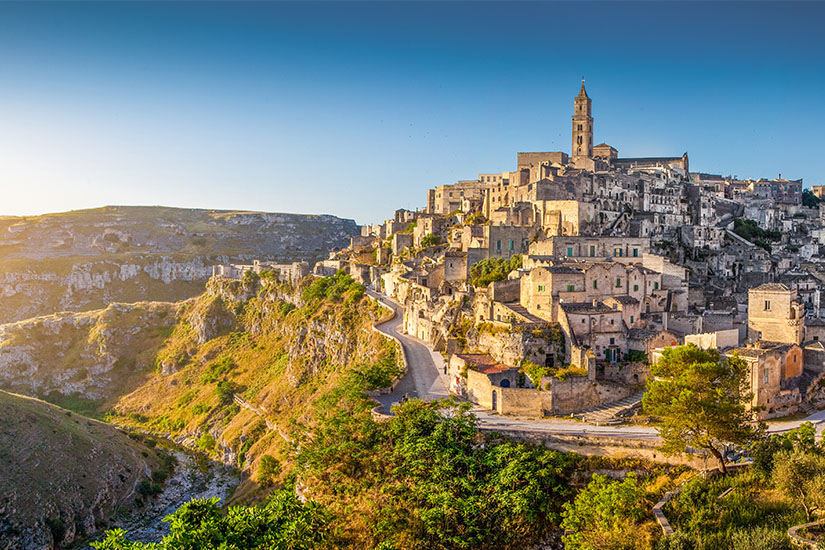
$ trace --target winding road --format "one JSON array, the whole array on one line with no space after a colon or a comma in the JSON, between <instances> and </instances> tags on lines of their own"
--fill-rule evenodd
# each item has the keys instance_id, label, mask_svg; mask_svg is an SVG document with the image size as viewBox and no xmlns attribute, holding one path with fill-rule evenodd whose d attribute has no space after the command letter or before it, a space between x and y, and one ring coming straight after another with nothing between
<instances>
[{"instance_id":1,"label":"winding road","mask_svg":"<svg viewBox=\"0 0 825 550\"><path fill-rule=\"evenodd\" d=\"M367 294L395 312L394 318L377 326L377 330L401 342L408 366L408 372L400 381L393 392L377 398L386 412L404 397L432 400L449 397L449 382L445 370L445 362L440 353L434 351L422 341L402 332L403 308L394 299L369 290ZM478 417L480 429L522 432L536 434L618 438L630 441L649 440L659 440L655 428L644 426L596 426L579 421L556 418L529 418L502 416L487 409L475 406L472 411ZM768 432L780 433L797 427L805 421L813 422L821 436L825 425L825 411L820 411L801 420L770 422Z\"/></svg>"}]
</instances>

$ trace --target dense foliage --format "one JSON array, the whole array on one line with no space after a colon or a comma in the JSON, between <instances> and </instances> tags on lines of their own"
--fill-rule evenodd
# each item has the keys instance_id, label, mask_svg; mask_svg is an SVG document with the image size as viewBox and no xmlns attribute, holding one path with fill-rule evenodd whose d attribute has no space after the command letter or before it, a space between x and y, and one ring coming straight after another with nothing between
<instances>
[{"instance_id":1,"label":"dense foliage","mask_svg":"<svg viewBox=\"0 0 825 550\"><path fill-rule=\"evenodd\" d=\"M657 430L664 441L663 451L673 454L684 452L690 447L707 451L718 460L721 471L726 472L723 451L726 444L747 444L760 436L762 427L754 422L753 415L744 404L750 399L748 387L748 367L739 357L723 358L717 350L702 350L694 345L665 348L662 358L650 369L651 376L647 380L647 391L642 399L645 412L658 418Z\"/></svg>"},{"instance_id":2,"label":"dense foliage","mask_svg":"<svg viewBox=\"0 0 825 550\"><path fill-rule=\"evenodd\" d=\"M818 208L822 200L818 197L809 189L805 189L802 193L802 205L811 208Z\"/></svg>"},{"instance_id":3,"label":"dense foliage","mask_svg":"<svg viewBox=\"0 0 825 550\"><path fill-rule=\"evenodd\" d=\"M273 494L264 505L256 507L232 506L225 513L219 508L217 498L208 500L192 500L163 520L170 524L170 533L160 543L144 543L128 541L125 530L117 529L108 532L105 539L91 544L96 550L302 550L315 548L326 539L329 516L323 508L312 502L304 504L297 499L293 490L283 489Z\"/></svg>"},{"instance_id":4,"label":"dense foliage","mask_svg":"<svg viewBox=\"0 0 825 550\"><path fill-rule=\"evenodd\" d=\"M395 416L385 424L375 423L369 416L358 412L358 397L342 388L337 405L329 409L323 422L318 425L312 438L303 443L299 457L303 479L313 488L313 497L335 512L351 514L338 533L337 547L371 548L383 543L399 548L448 549L524 548L539 541L559 524L562 501L571 493L566 480L573 462L569 456L539 447L496 439L486 441L476 427L476 420L466 406L450 401L427 402L412 400L395 408Z\"/></svg>"},{"instance_id":5,"label":"dense foliage","mask_svg":"<svg viewBox=\"0 0 825 550\"><path fill-rule=\"evenodd\" d=\"M643 534L637 523L646 515L652 503L647 500L646 491L638 482L636 475L631 472L621 481L611 480L604 476L596 474L586 488L580 492L572 503L566 503L564 507L562 527L568 532L563 538L566 550L590 550L643 548L645 543L649 543L650 533Z\"/></svg>"},{"instance_id":6,"label":"dense foliage","mask_svg":"<svg viewBox=\"0 0 825 550\"><path fill-rule=\"evenodd\" d=\"M303 289L302 296L303 300L308 303L312 303L324 299L336 301L343 298L346 303L353 303L359 300L364 294L364 286L358 283L348 274L344 270L339 270L333 277L320 277L316 278L308 285Z\"/></svg>"},{"instance_id":7,"label":"dense foliage","mask_svg":"<svg viewBox=\"0 0 825 550\"><path fill-rule=\"evenodd\" d=\"M786 534L788 527L804 523L825 496L825 479L822 468L825 455L825 445L816 442L814 426L805 422L800 428L755 442L749 450L755 462L749 469L705 480L698 476L689 481L678 495L665 506L665 513L677 531L676 536L667 538L660 543L660 550L788 550L792 547Z\"/></svg>"},{"instance_id":8,"label":"dense foliage","mask_svg":"<svg viewBox=\"0 0 825 550\"><path fill-rule=\"evenodd\" d=\"M755 220L743 218L735 218L733 231L738 235L770 252L771 250L771 243L781 239L781 232L777 231L761 229Z\"/></svg>"},{"instance_id":9,"label":"dense foliage","mask_svg":"<svg viewBox=\"0 0 825 550\"><path fill-rule=\"evenodd\" d=\"M506 279L511 271L521 268L522 264L522 260L521 255L514 255L508 259L502 258L491 258L477 262L471 266L469 279L470 283L477 287L486 287L492 282Z\"/></svg>"}]
</instances>

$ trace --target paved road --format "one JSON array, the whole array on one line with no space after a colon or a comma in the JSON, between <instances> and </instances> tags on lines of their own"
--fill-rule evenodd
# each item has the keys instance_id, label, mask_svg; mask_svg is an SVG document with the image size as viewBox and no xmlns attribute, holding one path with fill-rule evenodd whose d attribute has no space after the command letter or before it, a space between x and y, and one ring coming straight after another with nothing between
<instances>
[{"instance_id":1,"label":"paved road","mask_svg":"<svg viewBox=\"0 0 825 550\"><path fill-rule=\"evenodd\" d=\"M435 352L422 341L401 332L403 309L398 303L384 295L368 290L368 294L395 312L395 318L376 327L382 333L398 338L402 344L409 368L407 375L401 380L393 393L380 396L379 401L387 411L404 396L433 400L449 396L448 387L448 377L444 372L445 362L440 353ZM631 440L659 440L655 428L644 426L596 426L579 421L554 418L523 418L498 415L489 410L477 406L472 409L479 420L480 427L488 429L540 432L550 434L601 437L618 437ZM797 427L803 422L810 421L816 424L822 438L825 425L825 411L821 411L801 420L769 423L768 431L772 433L784 432Z\"/></svg>"}]
</instances>

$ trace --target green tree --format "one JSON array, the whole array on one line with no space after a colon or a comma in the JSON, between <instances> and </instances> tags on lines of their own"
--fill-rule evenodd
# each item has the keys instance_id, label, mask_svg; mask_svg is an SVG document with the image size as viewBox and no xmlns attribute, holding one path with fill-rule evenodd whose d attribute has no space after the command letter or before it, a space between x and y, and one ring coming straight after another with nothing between
<instances>
[{"instance_id":1,"label":"green tree","mask_svg":"<svg viewBox=\"0 0 825 550\"><path fill-rule=\"evenodd\" d=\"M775 455L772 480L775 486L789 498L801 505L805 512L808 521L811 521L812 513L825 507L825 457L817 454L807 453L801 450L784 451Z\"/></svg>"},{"instance_id":2,"label":"green tree","mask_svg":"<svg viewBox=\"0 0 825 550\"><path fill-rule=\"evenodd\" d=\"M763 440L756 441L752 446L750 451L754 464L754 468L762 475L769 478L772 474L775 456L782 451L788 451L799 450L806 453L825 454L825 443L817 444L816 439L816 430L811 422L804 422L797 428L785 433L775 434Z\"/></svg>"},{"instance_id":3,"label":"green tree","mask_svg":"<svg viewBox=\"0 0 825 550\"><path fill-rule=\"evenodd\" d=\"M657 430L664 441L662 451L671 454L684 453L688 447L706 450L717 459L722 472L727 473L723 451L726 444L744 444L761 437L764 428L761 423L756 423L746 404L751 398L748 386L748 367L741 358L735 357L728 359L720 356L718 350L702 350L693 344L685 346L666 348L660 361L651 367L643 402L644 411L660 420Z\"/></svg>"},{"instance_id":4,"label":"green tree","mask_svg":"<svg viewBox=\"0 0 825 550\"><path fill-rule=\"evenodd\" d=\"M637 547L638 530L635 526L646 514L645 490L637 483L636 475L631 472L621 481L610 480L605 476L595 474L585 489L578 494L573 502L565 502L561 527L569 532L563 538L566 550L617 550L632 549Z\"/></svg>"},{"instance_id":5,"label":"green tree","mask_svg":"<svg viewBox=\"0 0 825 550\"><path fill-rule=\"evenodd\" d=\"M810 208L818 208L821 201L821 199L815 195L813 193L810 189L804 189L802 195L802 202L803 206Z\"/></svg>"}]
</instances>

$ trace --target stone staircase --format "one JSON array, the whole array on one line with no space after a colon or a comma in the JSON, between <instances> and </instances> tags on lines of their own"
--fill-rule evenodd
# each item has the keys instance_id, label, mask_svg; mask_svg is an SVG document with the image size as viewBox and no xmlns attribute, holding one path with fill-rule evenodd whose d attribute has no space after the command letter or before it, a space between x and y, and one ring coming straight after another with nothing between
<instances>
[{"instance_id":1,"label":"stone staircase","mask_svg":"<svg viewBox=\"0 0 825 550\"><path fill-rule=\"evenodd\" d=\"M586 422L598 425L611 425L623 423L619 415L629 410L641 403L643 392L642 391L617 401L574 414L575 417Z\"/></svg>"},{"instance_id":2,"label":"stone staircase","mask_svg":"<svg viewBox=\"0 0 825 550\"><path fill-rule=\"evenodd\" d=\"M532 323L537 324L546 324L547 321L535 315L530 313L524 306L517 302L503 304L507 308L528 320Z\"/></svg>"}]
</instances>

